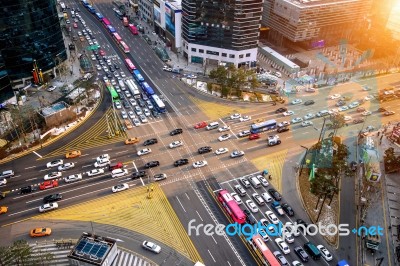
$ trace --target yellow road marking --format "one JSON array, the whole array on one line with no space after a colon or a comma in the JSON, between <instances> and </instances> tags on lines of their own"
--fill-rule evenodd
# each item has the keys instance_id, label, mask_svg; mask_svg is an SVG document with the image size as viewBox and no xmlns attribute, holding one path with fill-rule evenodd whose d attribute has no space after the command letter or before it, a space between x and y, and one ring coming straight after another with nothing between
<instances>
[{"instance_id":1,"label":"yellow road marking","mask_svg":"<svg viewBox=\"0 0 400 266\"><path fill-rule=\"evenodd\" d=\"M98 223L117 226L141 233L157 240L171 247L193 261L202 261L200 256L184 228L158 184L153 184L154 190L152 199L147 199L147 190L145 187L133 188L125 191L88 201L47 213L41 214L31 219L50 219L61 220L84 221L92 221Z\"/></svg>"},{"instance_id":2,"label":"yellow road marking","mask_svg":"<svg viewBox=\"0 0 400 266\"><path fill-rule=\"evenodd\" d=\"M254 164L253 165L261 172L265 169L269 169L268 170L272 177L272 180L267 180L280 192L282 192L282 173L284 165L288 150L286 149L281 151L280 151L270 154L264 156L258 157L250 161Z\"/></svg>"}]
</instances>

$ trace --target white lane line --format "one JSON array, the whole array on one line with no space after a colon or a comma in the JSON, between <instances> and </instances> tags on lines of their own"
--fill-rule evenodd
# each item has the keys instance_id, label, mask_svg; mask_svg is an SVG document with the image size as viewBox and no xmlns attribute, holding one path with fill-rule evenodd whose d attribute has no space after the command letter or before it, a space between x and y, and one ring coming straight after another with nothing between
<instances>
[{"instance_id":1,"label":"white lane line","mask_svg":"<svg viewBox=\"0 0 400 266\"><path fill-rule=\"evenodd\" d=\"M81 167L84 168L92 166L92 164L88 165L85 165Z\"/></svg>"},{"instance_id":2,"label":"white lane line","mask_svg":"<svg viewBox=\"0 0 400 266\"><path fill-rule=\"evenodd\" d=\"M26 169L31 169L36 167L37 166L33 166L25 168Z\"/></svg>"},{"instance_id":3,"label":"white lane line","mask_svg":"<svg viewBox=\"0 0 400 266\"><path fill-rule=\"evenodd\" d=\"M227 260L228 265L231 266L230 262L228 261Z\"/></svg>"},{"instance_id":4,"label":"white lane line","mask_svg":"<svg viewBox=\"0 0 400 266\"><path fill-rule=\"evenodd\" d=\"M104 150L103 149L104 152L109 151L113 150L112 149L112 148Z\"/></svg>"},{"instance_id":5,"label":"white lane line","mask_svg":"<svg viewBox=\"0 0 400 266\"><path fill-rule=\"evenodd\" d=\"M118 154L128 152L130 150L127 150L123 151L117 152L114 154Z\"/></svg>"},{"instance_id":6,"label":"white lane line","mask_svg":"<svg viewBox=\"0 0 400 266\"><path fill-rule=\"evenodd\" d=\"M188 199L189 201L190 199L190 198L186 192L185 194Z\"/></svg>"},{"instance_id":7,"label":"white lane line","mask_svg":"<svg viewBox=\"0 0 400 266\"><path fill-rule=\"evenodd\" d=\"M179 203L184 211L185 213L186 211L178 197L176 195L176 198Z\"/></svg>"},{"instance_id":8,"label":"white lane line","mask_svg":"<svg viewBox=\"0 0 400 266\"><path fill-rule=\"evenodd\" d=\"M208 252L213 260L215 263L216 261L209 250L208 251Z\"/></svg>"},{"instance_id":9,"label":"white lane line","mask_svg":"<svg viewBox=\"0 0 400 266\"><path fill-rule=\"evenodd\" d=\"M42 156L35 151L32 152L38 156L38 157L42 158L44 156Z\"/></svg>"},{"instance_id":10,"label":"white lane line","mask_svg":"<svg viewBox=\"0 0 400 266\"><path fill-rule=\"evenodd\" d=\"M34 208L27 209L22 211L10 214L7 216L13 216L17 214L23 213L28 211L36 209L37 211L38 207L34 207Z\"/></svg>"},{"instance_id":11,"label":"white lane line","mask_svg":"<svg viewBox=\"0 0 400 266\"><path fill-rule=\"evenodd\" d=\"M203 220L198 211L196 209L196 212L199 217L202 222Z\"/></svg>"},{"instance_id":12,"label":"white lane line","mask_svg":"<svg viewBox=\"0 0 400 266\"><path fill-rule=\"evenodd\" d=\"M136 171L137 173L138 171L138 170L133 160L132 163Z\"/></svg>"},{"instance_id":13,"label":"white lane line","mask_svg":"<svg viewBox=\"0 0 400 266\"><path fill-rule=\"evenodd\" d=\"M33 178L29 179L27 179L24 181L29 181L37 179L38 178Z\"/></svg>"},{"instance_id":14,"label":"white lane line","mask_svg":"<svg viewBox=\"0 0 400 266\"><path fill-rule=\"evenodd\" d=\"M140 179L142 183L143 186L145 186L145 184L141 176Z\"/></svg>"},{"instance_id":15,"label":"white lane line","mask_svg":"<svg viewBox=\"0 0 400 266\"><path fill-rule=\"evenodd\" d=\"M211 235L212 239L214 240L215 244L218 244L214 237Z\"/></svg>"}]
</instances>

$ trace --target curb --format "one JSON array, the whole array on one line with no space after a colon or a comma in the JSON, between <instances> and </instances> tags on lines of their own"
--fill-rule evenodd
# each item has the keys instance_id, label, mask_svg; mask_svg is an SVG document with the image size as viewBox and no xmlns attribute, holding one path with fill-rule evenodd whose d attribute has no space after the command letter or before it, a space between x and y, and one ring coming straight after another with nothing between
<instances>
[{"instance_id":1,"label":"curb","mask_svg":"<svg viewBox=\"0 0 400 266\"><path fill-rule=\"evenodd\" d=\"M64 137L71 133L76 129L79 127L95 113L97 109L100 105L103 99L103 93L100 93L101 96L95 107L93 108L91 113L82 120L72 127L70 131L65 132L50 140L46 142L31 148L21 153L19 153L15 156L11 158L8 158L11 156L9 156L2 160L0 160L0 165L11 161L19 158L25 156L25 155L40 149L46 147L59 139L59 138Z\"/></svg>"}]
</instances>

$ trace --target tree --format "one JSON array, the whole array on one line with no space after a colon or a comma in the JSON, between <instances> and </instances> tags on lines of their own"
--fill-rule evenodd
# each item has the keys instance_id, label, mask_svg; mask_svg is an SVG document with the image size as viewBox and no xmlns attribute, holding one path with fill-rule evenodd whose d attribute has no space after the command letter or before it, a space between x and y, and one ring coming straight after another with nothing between
<instances>
[{"instance_id":1,"label":"tree","mask_svg":"<svg viewBox=\"0 0 400 266\"><path fill-rule=\"evenodd\" d=\"M330 116L330 122L331 120L330 128L335 129L337 129L343 127L346 123L342 114L336 114L338 115L334 115Z\"/></svg>"}]
</instances>

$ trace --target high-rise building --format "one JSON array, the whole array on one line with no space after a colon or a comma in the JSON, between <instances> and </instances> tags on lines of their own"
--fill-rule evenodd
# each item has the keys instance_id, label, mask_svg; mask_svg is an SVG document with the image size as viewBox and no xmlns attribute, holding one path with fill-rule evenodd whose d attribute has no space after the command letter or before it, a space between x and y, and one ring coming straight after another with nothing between
<instances>
[{"instance_id":1,"label":"high-rise building","mask_svg":"<svg viewBox=\"0 0 400 266\"><path fill-rule=\"evenodd\" d=\"M44 73L53 68L58 64L66 60L67 56L60 24L56 7L56 0L2 0L0 12L0 53L4 61L5 68L9 77L13 82L31 79L35 61L38 69ZM20 86L25 85L20 82Z\"/></svg>"},{"instance_id":2,"label":"high-rise building","mask_svg":"<svg viewBox=\"0 0 400 266\"><path fill-rule=\"evenodd\" d=\"M5 66L1 60L1 55L0 57L0 105L3 105L2 104L14 96L14 95L9 77L7 72L5 68ZM1 108L1 106L0 106L0 110Z\"/></svg>"},{"instance_id":3,"label":"high-rise building","mask_svg":"<svg viewBox=\"0 0 400 266\"><path fill-rule=\"evenodd\" d=\"M207 64L232 63L238 66L252 63L256 60L263 1L264 0L182 0L182 26L183 48L183 54L190 62Z\"/></svg>"},{"instance_id":4,"label":"high-rise building","mask_svg":"<svg viewBox=\"0 0 400 266\"><path fill-rule=\"evenodd\" d=\"M398 4L391 9L389 16L387 16L388 18L386 26L391 32L394 39L398 41L400 41L400 1L399 4Z\"/></svg>"},{"instance_id":5,"label":"high-rise building","mask_svg":"<svg viewBox=\"0 0 400 266\"><path fill-rule=\"evenodd\" d=\"M270 30L269 35L269 39L280 45L291 44L293 43L302 44L308 48L317 47L334 43L337 44L337 41L342 38L350 39L353 37L352 33L360 27L365 27L368 23L368 16L370 9L372 0L270 0L266 0L264 3L263 25L267 26Z\"/></svg>"}]
</instances>

